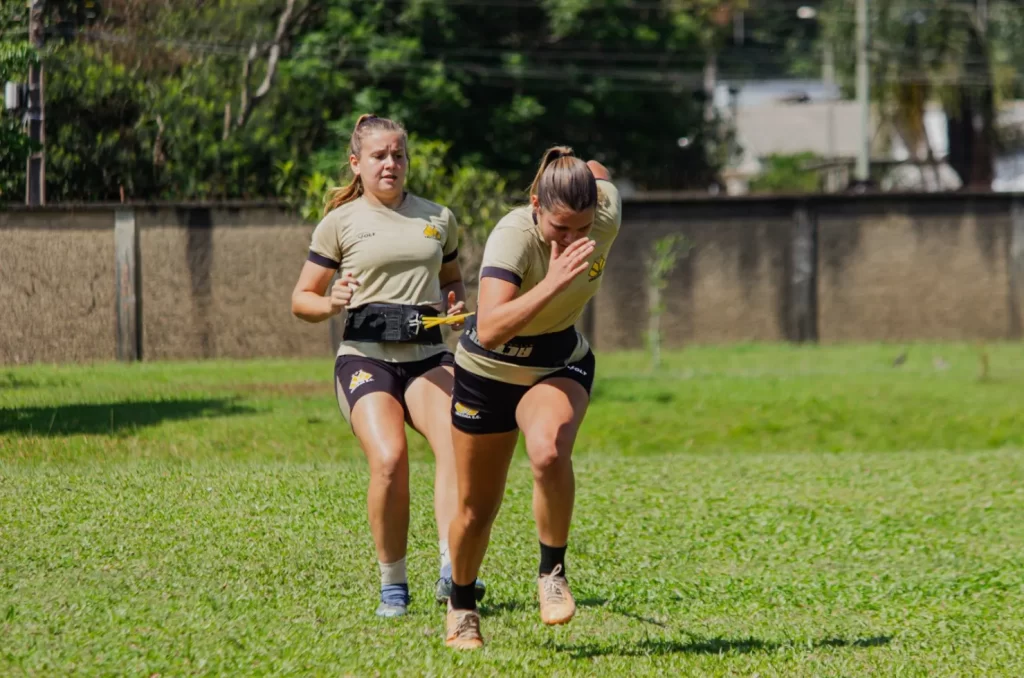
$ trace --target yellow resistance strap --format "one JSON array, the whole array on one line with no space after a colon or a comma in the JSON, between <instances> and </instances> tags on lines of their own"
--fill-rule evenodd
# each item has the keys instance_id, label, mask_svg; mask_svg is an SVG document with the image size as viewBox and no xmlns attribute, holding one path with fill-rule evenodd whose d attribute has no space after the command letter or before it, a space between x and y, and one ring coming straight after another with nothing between
<instances>
[{"instance_id":1,"label":"yellow resistance strap","mask_svg":"<svg viewBox=\"0 0 1024 678\"><path fill-rule=\"evenodd\" d=\"M474 314L474 312L470 312L448 316L426 317L421 318L424 329L429 329L444 324L449 325L461 323Z\"/></svg>"}]
</instances>

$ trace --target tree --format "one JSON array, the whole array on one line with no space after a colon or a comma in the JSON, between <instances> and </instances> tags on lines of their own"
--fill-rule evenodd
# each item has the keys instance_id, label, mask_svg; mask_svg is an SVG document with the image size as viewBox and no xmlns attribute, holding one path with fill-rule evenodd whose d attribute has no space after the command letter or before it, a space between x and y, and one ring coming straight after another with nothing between
<instances>
[{"instance_id":1,"label":"tree","mask_svg":"<svg viewBox=\"0 0 1024 678\"><path fill-rule=\"evenodd\" d=\"M0 203L24 196L27 157L36 149L24 131L20 117L0 110L0 147L5 151L0 157ZM26 39L0 41L0 86L9 81L24 82L29 65L38 57ZM1 0L0 5L0 33L15 33L21 30L27 36L27 16L24 3Z\"/></svg>"},{"instance_id":2,"label":"tree","mask_svg":"<svg viewBox=\"0 0 1024 678\"><path fill-rule=\"evenodd\" d=\"M806 152L787 155L773 154L764 159L764 169L760 175L750 182L750 192L791 193L812 193L820 191L820 180L817 171L805 169L809 163L820 159L813 153Z\"/></svg>"},{"instance_id":3,"label":"tree","mask_svg":"<svg viewBox=\"0 0 1024 678\"><path fill-rule=\"evenodd\" d=\"M695 34L674 3L636 5L592 0L557 0L519 5L460 3L457 8L442 2L394 3L359 3L348 0L334 0L319 30L305 37L294 54L318 52L337 70L349 74L357 91L354 109L343 118L342 125L366 109L403 120L413 133L452 141L452 160L480 163L503 173L515 185L527 184L543 147L558 143L570 144L584 153L595 154L644 188L705 185L716 170L703 152L707 127L702 119L700 57ZM685 135L695 142L681 150L675 141Z\"/></svg>"},{"instance_id":4,"label":"tree","mask_svg":"<svg viewBox=\"0 0 1024 678\"><path fill-rule=\"evenodd\" d=\"M442 0L273 0L160 0L54 1L50 21L62 57L48 61L48 194L52 200L103 200L124 199L237 198L297 194L314 171L317 154L344 142L356 116L367 111L400 119L415 136L445 144L444 163L448 169L476 167L497 173L516 190L527 186L544 146L570 144L582 155L596 156L644 189L702 187L712 182L722 160L716 142L722 131L703 115L705 55L728 33L728 12L744 3L713 0L668 0L637 3L614 0L554 0L480 4Z\"/></svg>"},{"instance_id":5,"label":"tree","mask_svg":"<svg viewBox=\"0 0 1024 678\"><path fill-rule=\"evenodd\" d=\"M987 2L974 4L951 0L936 0L926 6L913 0L876 0L871 18L873 94L882 112L886 114L916 160L928 160L934 155L924 131L925 104L937 99L946 113L949 145L948 163L959 175L965 187L989 190L994 174L994 159L998 142L995 131L997 102L1003 97L1015 93L1020 50L1022 8L1011 3L992 3L993 18L986 15ZM828 26L823 39L837 43L837 53L852 54L852 3L831 0L822 15ZM837 65L847 84L852 83L853 64L841 62Z\"/></svg>"}]
</instances>

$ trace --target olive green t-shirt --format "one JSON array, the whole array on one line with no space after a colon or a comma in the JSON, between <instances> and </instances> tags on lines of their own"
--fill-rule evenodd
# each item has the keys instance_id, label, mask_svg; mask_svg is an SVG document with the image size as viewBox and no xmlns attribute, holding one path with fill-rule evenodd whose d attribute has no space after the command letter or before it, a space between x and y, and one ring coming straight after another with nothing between
<instances>
[{"instance_id":1,"label":"olive green t-shirt","mask_svg":"<svg viewBox=\"0 0 1024 678\"><path fill-rule=\"evenodd\" d=\"M621 195L610 181L598 180L598 204L593 225L587 236L595 241L594 251L588 260L591 266L537 313L517 336L532 336L560 331L575 325L587 303L600 289L606 257L619 231L622 214ZM532 289L546 277L550 258L550 245L544 241L530 205L511 210L496 226L486 242L480 277L496 277L520 286L520 296ZM468 352L460 343L455 356L458 365L474 374L514 384L530 385L561 368L535 367L516 365ZM581 360L590 348L586 339L577 332L577 346L569 362Z\"/></svg>"},{"instance_id":2,"label":"olive green t-shirt","mask_svg":"<svg viewBox=\"0 0 1024 678\"><path fill-rule=\"evenodd\" d=\"M372 204L362 197L345 204L326 215L314 230L310 247L309 260L319 265L338 270L340 275L351 272L360 284L354 291L349 307L356 307L371 303L389 303L411 305L435 305L441 315L446 310L442 302L439 275L442 264L454 260L458 255L459 234L455 217L449 209L408 192L401 205L394 209ZM432 345L398 342L363 342L341 341L337 355L357 355L390 362L409 362L427 358L447 350L443 343Z\"/></svg>"}]
</instances>

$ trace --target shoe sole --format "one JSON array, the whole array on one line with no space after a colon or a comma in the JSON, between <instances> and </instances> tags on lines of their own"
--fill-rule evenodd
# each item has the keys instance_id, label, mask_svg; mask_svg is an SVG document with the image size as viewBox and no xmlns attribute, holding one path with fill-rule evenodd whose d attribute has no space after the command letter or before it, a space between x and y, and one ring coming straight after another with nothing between
<instances>
[{"instance_id":1,"label":"shoe sole","mask_svg":"<svg viewBox=\"0 0 1024 678\"><path fill-rule=\"evenodd\" d=\"M483 643L470 645L451 644L446 642L447 647L455 650L464 651L468 651L480 649L483 647Z\"/></svg>"},{"instance_id":2,"label":"shoe sole","mask_svg":"<svg viewBox=\"0 0 1024 678\"><path fill-rule=\"evenodd\" d=\"M383 610L379 607L375 613L376 617L385 618L393 618L407 615L407 608L398 609L394 608Z\"/></svg>"},{"instance_id":3,"label":"shoe sole","mask_svg":"<svg viewBox=\"0 0 1024 678\"><path fill-rule=\"evenodd\" d=\"M549 620L544 620L542 617L542 621L545 625L552 626L564 625L568 623L575 617L575 613L563 619Z\"/></svg>"}]
</instances>

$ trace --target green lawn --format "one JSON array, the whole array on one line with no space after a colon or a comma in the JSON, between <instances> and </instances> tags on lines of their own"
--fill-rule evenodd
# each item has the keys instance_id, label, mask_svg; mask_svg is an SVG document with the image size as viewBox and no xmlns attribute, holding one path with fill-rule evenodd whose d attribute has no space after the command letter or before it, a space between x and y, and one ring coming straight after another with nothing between
<instances>
[{"instance_id":1,"label":"green lawn","mask_svg":"<svg viewBox=\"0 0 1024 678\"><path fill-rule=\"evenodd\" d=\"M571 625L553 630L540 625L535 602L536 540L530 515L530 475L523 456L518 456L483 574L490 587L484 610L485 651L458 655L443 648L443 617L430 596L437 566L429 454L418 441L413 445L412 614L401 620L375 619L377 571L364 514L366 467L333 402L329 360L0 368L0 675L310 675L491 675L1018 675L1024 671L1024 345L990 345L986 376L975 346L913 345L904 365L891 366L902 347L745 346L673 352L653 374L641 354L599 355L595 397L577 449L578 499L567 567L581 609Z\"/></svg>"}]
</instances>

